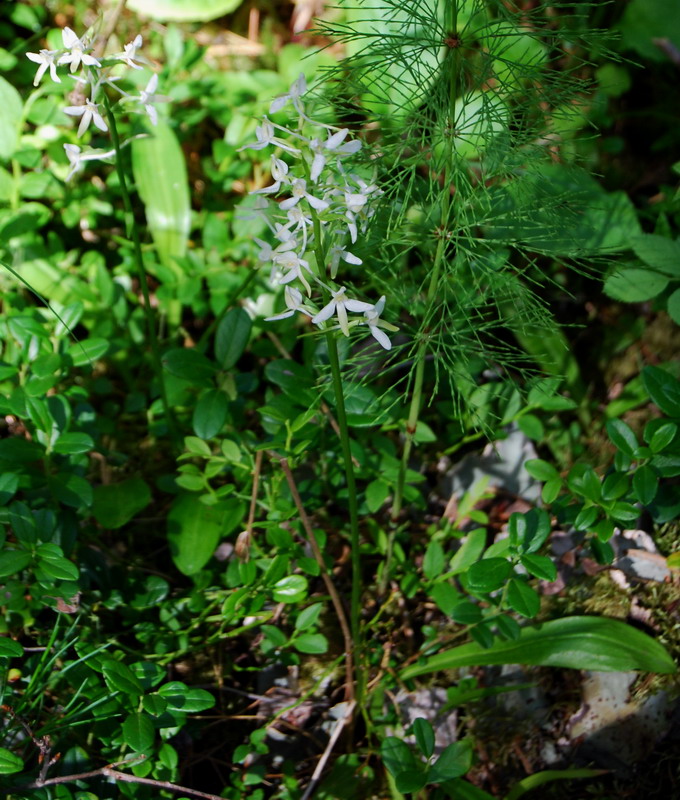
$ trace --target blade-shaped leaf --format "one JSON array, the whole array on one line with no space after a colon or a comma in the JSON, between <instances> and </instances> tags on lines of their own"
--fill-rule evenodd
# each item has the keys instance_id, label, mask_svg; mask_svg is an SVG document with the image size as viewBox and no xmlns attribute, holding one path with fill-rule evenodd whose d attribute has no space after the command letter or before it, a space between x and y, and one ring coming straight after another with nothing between
<instances>
[{"instance_id":1,"label":"blade-shaped leaf","mask_svg":"<svg viewBox=\"0 0 680 800\"><path fill-rule=\"evenodd\" d=\"M582 616L564 618L525 628L517 641L496 641L488 650L473 642L436 654L421 664L417 664L403 670L400 677L406 679L436 671L476 665L521 664L607 671L641 670L660 673L674 673L678 669L669 654L660 644L644 633L620 621L599 617Z\"/></svg>"},{"instance_id":2,"label":"blade-shaped leaf","mask_svg":"<svg viewBox=\"0 0 680 800\"><path fill-rule=\"evenodd\" d=\"M178 268L172 261L173 257L182 257L186 253L190 222L190 202L186 164L180 145L172 129L160 120L157 125L152 127L147 137L134 139L132 143L132 158L134 178L145 209L147 220L159 257L163 263L179 272Z\"/></svg>"}]
</instances>

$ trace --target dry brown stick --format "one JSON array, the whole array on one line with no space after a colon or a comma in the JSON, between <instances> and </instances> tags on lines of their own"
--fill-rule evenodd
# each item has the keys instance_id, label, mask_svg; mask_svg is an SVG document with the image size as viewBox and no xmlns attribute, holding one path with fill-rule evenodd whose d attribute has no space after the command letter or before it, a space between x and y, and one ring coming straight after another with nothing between
<instances>
[{"instance_id":1,"label":"dry brown stick","mask_svg":"<svg viewBox=\"0 0 680 800\"><path fill-rule=\"evenodd\" d=\"M57 777L44 780L38 780L32 783L22 785L20 789L29 789L42 788L50 785L63 784L98 777L104 777L111 778L116 781L148 785L158 788L178 793L190 795L208 800L223 800L223 798L213 794L206 793L166 781L162 781L148 778L139 777L113 769L113 764L99 769L88 772Z\"/></svg>"},{"instance_id":2,"label":"dry brown stick","mask_svg":"<svg viewBox=\"0 0 680 800\"><path fill-rule=\"evenodd\" d=\"M310 782L300 800L308 800L316 786L320 778L327 761L343 729L350 721L354 710L355 702L351 701L347 705L344 715L337 721L335 726L324 751L312 775Z\"/></svg>"},{"instance_id":3,"label":"dry brown stick","mask_svg":"<svg viewBox=\"0 0 680 800\"><path fill-rule=\"evenodd\" d=\"M353 656L354 646L349 625L341 599L329 573L317 542L308 516L306 512L293 475L287 459L272 451L268 451L272 458L278 460L287 480L291 493L315 559L320 566L321 574L334 607L343 636L345 647L345 658L346 682L345 697L348 702L354 702L354 675Z\"/></svg>"}]
</instances>

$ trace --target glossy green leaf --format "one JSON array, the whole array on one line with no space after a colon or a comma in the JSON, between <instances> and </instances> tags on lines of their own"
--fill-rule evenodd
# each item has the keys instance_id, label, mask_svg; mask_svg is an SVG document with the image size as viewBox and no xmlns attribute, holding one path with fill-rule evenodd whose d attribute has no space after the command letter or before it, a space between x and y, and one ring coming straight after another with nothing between
<instances>
[{"instance_id":1,"label":"glossy green leaf","mask_svg":"<svg viewBox=\"0 0 680 800\"><path fill-rule=\"evenodd\" d=\"M306 633L296 637L294 644L295 649L302 653L309 654L322 654L328 651L329 644L327 639L322 633Z\"/></svg>"},{"instance_id":2,"label":"glossy green leaf","mask_svg":"<svg viewBox=\"0 0 680 800\"><path fill-rule=\"evenodd\" d=\"M680 242L658 234L644 234L632 240L632 247L637 256L650 267L673 278L680 278Z\"/></svg>"},{"instance_id":3,"label":"glossy green leaf","mask_svg":"<svg viewBox=\"0 0 680 800\"><path fill-rule=\"evenodd\" d=\"M57 440L53 447L53 452L65 455L71 455L89 452L94 449L95 445L92 437L87 434L79 432L63 433Z\"/></svg>"},{"instance_id":4,"label":"glossy green leaf","mask_svg":"<svg viewBox=\"0 0 680 800\"><path fill-rule=\"evenodd\" d=\"M278 602L288 603L297 602L305 596L308 586L308 581L303 575L290 575L280 579L274 584L273 591L273 598Z\"/></svg>"},{"instance_id":5,"label":"glossy green leaf","mask_svg":"<svg viewBox=\"0 0 680 800\"><path fill-rule=\"evenodd\" d=\"M42 573L41 578L47 577L52 580L77 581L79 577L79 571L78 567L67 559L63 557L43 558L39 557L37 563L38 570Z\"/></svg>"},{"instance_id":6,"label":"glossy green leaf","mask_svg":"<svg viewBox=\"0 0 680 800\"><path fill-rule=\"evenodd\" d=\"M537 480L544 482L555 479L559 479L559 474L555 467L547 461L540 459L529 459L524 465L528 473Z\"/></svg>"},{"instance_id":7,"label":"glossy green leaf","mask_svg":"<svg viewBox=\"0 0 680 800\"><path fill-rule=\"evenodd\" d=\"M228 370L234 367L243 353L248 343L252 328L252 322L250 317L242 307L236 307L227 312L218 325L215 337L215 356L222 369Z\"/></svg>"},{"instance_id":8,"label":"glossy green leaf","mask_svg":"<svg viewBox=\"0 0 680 800\"><path fill-rule=\"evenodd\" d=\"M132 519L151 502L152 497L149 486L142 478L132 477L118 483L95 486L92 510L95 518L103 528L110 530L120 528Z\"/></svg>"},{"instance_id":9,"label":"glossy green leaf","mask_svg":"<svg viewBox=\"0 0 680 800\"><path fill-rule=\"evenodd\" d=\"M175 681L162 685L156 693L166 700L169 710L187 713L195 713L206 710L214 706L215 702L215 698L207 691L203 689L193 687L189 687L181 682Z\"/></svg>"},{"instance_id":10,"label":"glossy green leaf","mask_svg":"<svg viewBox=\"0 0 680 800\"><path fill-rule=\"evenodd\" d=\"M553 561L549 557L532 554L525 554L520 557L520 561L527 571L537 578L550 582L555 581L557 574L557 570Z\"/></svg>"},{"instance_id":11,"label":"glossy green leaf","mask_svg":"<svg viewBox=\"0 0 680 800\"><path fill-rule=\"evenodd\" d=\"M22 771L24 767L23 760L9 750L3 747L0 747L0 774L11 774Z\"/></svg>"},{"instance_id":12,"label":"glossy green leaf","mask_svg":"<svg viewBox=\"0 0 680 800\"><path fill-rule=\"evenodd\" d=\"M439 576L443 571L445 563L445 557L443 549L441 545L438 541L431 541L428 545L423 560L423 573L427 579L431 580Z\"/></svg>"},{"instance_id":13,"label":"glossy green leaf","mask_svg":"<svg viewBox=\"0 0 680 800\"><path fill-rule=\"evenodd\" d=\"M135 697L141 696L144 692L142 685L129 667L121 662L112 659L108 659L103 662L101 666L104 677L107 684L112 691L119 691L125 694Z\"/></svg>"},{"instance_id":14,"label":"glossy green leaf","mask_svg":"<svg viewBox=\"0 0 680 800\"><path fill-rule=\"evenodd\" d=\"M301 611L298 616L295 622L295 630L302 631L316 624L323 609L323 603L314 603Z\"/></svg>"},{"instance_id":15,"label":"glossy green leaf","mask_svg":"<svg viewBox=\"0 0 680 800\"><path fill-rule=\"evenodd\" d=\"M399 738L390 736L382 740L380 750L383 763L389 772L395 777L401 772L410 769L417 769L418 764L413 753L406 743Z\"/></svg>"},{"instance_id":16,"label":"glossy green leaf","mask_svg":"<svg viewBox=\"0 0 680 800\"><path fill-rule=\"evenodd\" d=\"M416 741L418 747L425 758L430 758L434 752L435 742L435 736L433 728L430 722L424 718L418 718L414 720L412 728Z\"/></svg>"},{"instance_id":17,"label":"glossy green leaf","mask_svg":"<svg viewBox=\"0 0 680 800\"><path fill-rule=\"evenodd\" d=\"M600 617L581 616L558 619L522 629L522 633L518 641L496 641L488 650L475 643L463 645L427 658L424 663L412 665L401 672L400 678L407 679L439 670L455 669L464 666L478 666L498 664L520 664L606 671L641 670L660 673L676 673L677 667L669 654L658 642L639 630L619 621Z\"/></svg>"},{"instance_id":18,"label":"glossy green leaf","mask_svg":"<svg viewBox=\"0 0 680 800\"><path fill-rule=\"evenodd\" d=\"M644 386L652 400L664 413L671 417L680 418L680 381L665 370L655 366L646 366L642 371L642 378Z\"/></svg>"},{"instance_id":19,"label":"glossy green leaf","mask_svg":"<svg viewBox=\"0 0 680 800\"><path fill-rule=\"evenodd\" d=\"M177 497L168 516L167 526L172 558L176 566L184 575L193 575L202 569L209 560L216 548L220 538L225 537L237 527L243 517L244 507L239 501L231 499L211 506L202 503L197 495L183 494Z\"/></svg>"},{"instance_id":20,"label":"glossy green leaf","mask_svg":"<svg viewBox=\"0 0 680 800\"><path fill-rule=\"evenodd\" d=\"M128 0L128 7L134 11L140 14L162 22L204 22L216 19L232 12L241 4L242 0Z\"/></svg>"},{"instance_id":21,"label":"glossy green leaf","mask_svg":"<svg viewBox=\"0 0 680 800\"><path fill-rule=\"evenodd\" d=\"M10 576L17 575L31 563L32 559L31 553L24 550L3 550L0 555L0 578L4 578Z\"/></svg>"},{"instance_id":22,"label":"glossy green leaf","mask_svg":"<svg viewBox=\"0 0 680 800\"><path fill-rule=\"evenodd\" d=\"M613 444L620 450L632 458L639 445L635 434L627 424L621 420L615 419L607 422L606 425L607 432Z\"/></svg>"},{"instance_id":23,"label":"glossy green leaf","mask_svg":"<svg viewBox=\"0 0 680 800\"><path fill-rule=\"evenodd\" d=\"M513 578L508 583L506 596L508 605L519 614L524 617L531 618L536 616L540 609L540 598L536 591L521 579Z\"/></svg>"},{"instance_id":24,"label":"glossy green leaf","mask_svg":"<svg viewBox=\"0 0 680 800\"><path fill-rule=\"evenodd\" d=\"M210 439L218 434L228 418L228 399L224 392L219 389L210 389L201 396L194 410L192 422L194 431L200 439Z\"/></svg>"},{"instance_id":25,"label":"glossy green leaf","mask_svg":"<svg viewBox=\"0 0 680 800\"><path fill-rule=\"evenodd\" d=\"M667 300L667 311L672 320L678 325L680 325L680 289L677 289L671 293Z\"/></svg>"},{"instance_id":26,"label":"glossy green leaf","mask_svg":"<svg viewBox=\"0 0 680 800\"><path fill-rule=\"evenodd\" d=\"M419 792L426 784L426 775L423 769L406 769L401 771L396 775L395 784L398 791L406 794Z\"/></svg>"},{"instance_id":27,"label":"glossy green leaf","mask_svg":"<svg viewBox=\"0 0 680 800\"><path fill-rule=\"evenodd\" d=\"M104 356L109 348L109 341L99 338L89 338L79 342L75 342L68 347L67 352L72 361L74 367L78 367L88 365L93 365L96 361Z\"/></svg>"},{"instance_id":28,"label":"glossy green leaf","mask_svg":"<svg viewBox=\"0 0 680 800\"><path fill-rule=\"evenodd\" d=\"M638 501L644 505L649 505L655 498L659 488L659 480L654 469L646 464L638 468L633 476L632 482L634 491Z\"/></svg>"},{"instance_id":29,"label":"glossy green leaf","mask_svg":"<svg viewBox=\"0 0 680 800\"><path fill-rule=\"evenodd\" d=\"M131 714L123 721L122 728L123 740L136 752L146 751L152 747L155 736L155 729L153 723L147 714L141 712Z\"/></svg>"},{"instance_id":30,"label":"glossy green leaf","mask_svg":"<svg viewBox=\"0 0 680 800\"><path fill-rule=\"evenodd\" d=\"M377 479L370 482L366 487L365 498L367 507L370 513L374 513L380 509L389 495L390 489L389 485L381 479Z\"/></svg>"},{"instance_id":31,"label":"glossy green leaf","mask_svg":"<svg viewBox=\"0 0 680 800\"><path fill-rule=\"evenodd\" d=\"M676 435L678 430L678 424L671 422L666 422L658 421L662 423L653 429L653 432L650 428L651 422L645 429L645 440L648 441L650 449L655 454L662 451L672 442Z\"/></svg>"},{"instance_id":32,"label":"glossy green leaf","mask_svg":"<svg viewBox=\"0 0 680 800\"><path fill-rule=\"evenodd\" d=\"M467 581L469 589L474 592L488 593L499 589L505 582L509 576L512 570L510 562L503 558L491 557L493 558L485 558L477 562L470 567L467 573Z\"/></svg>"},{"instance_id":33,"label":"glossy green leaf","mask_svg":"<svg viewBox=\"0 0 680 800\"><path fill-rule=\"evenodd\" d=\"M448 744L428 771L427 776L428 783L442 783L464 775L470 769L472 762L472 744L468 739Z\"/></svg>"},{"instance_id":34,"label":"glossy green leaf","mask_svg":"<svg viewBox=\"0 0 680 800\"><path fill-rule=\"evenodd\" d=\"M148 136L133 139L131 147L133 172L138 191L145 207L146 217L159 257L164 264L179 272L180 268L172 262L173 257L182 257L186 254L190 223L190 213L191 209L186 166L183 152L173 130L160 119L157 125L149 127Z\"/></svg>"},{"instance_id":35,"label":"glossy green leaf","mask_svg":"<svg viewBox=\"0 0 680 800\"><path fill-rule=\"evenodd\" d=\"M638 268L621 268L608 277L604 284L604 292L615 300L632 303L649 300L659 295L668 285L669 278L650 269Z\"/></svg>"},{"instance_id":36,"label":"glossy green leaf","mask_svg":"<svg viewBox=\"0 0 680 800\"><path fill-rule=\"evenodd\" d=\"M19 657L23 655L23 647L17 642L4 636L0 636L0 657Z\"/></svg>"},{"instance_id":37,"label":"glossy green leaf","mask_svg":"<svg viewBox=\"0 0 680 800\"><path fill-rule=\"evenodd\" d=\"M449 570L454 574L465 571L480 558L484 550L486 543L486 530L482 528L477 528L469 533L449 563Z\"/></svg>"},{"instance_id":38,"label":"glossy green leaf","mask_svg":"<svg viewBox=\"0 0 680 800\"><path fill-rule=\"evenodd\" d=\"M204 355L195 348L174 348L165 352L162 357L162 363L165 369L174 376L188 381L197 386L212 386L214 376L217 371L217 366Z\"/></svg>"}]
</instances>

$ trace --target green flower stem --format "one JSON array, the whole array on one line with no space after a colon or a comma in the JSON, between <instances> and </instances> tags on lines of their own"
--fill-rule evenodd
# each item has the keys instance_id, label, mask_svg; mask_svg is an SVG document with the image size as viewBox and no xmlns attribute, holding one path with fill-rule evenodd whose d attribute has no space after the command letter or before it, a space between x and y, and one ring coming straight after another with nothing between
<instances>
[{"instance_id":1,"label":"green flower stem","mask_svg":"<svg viewBox=\"0 0 680 800\"><path fill-rule=\"evenodd\" d=\"M350 540L352 575L350 610L350 626L354 648L355 696L358 707L362 709L366 683L365 671L361 659L357 654L361 647L362 633L360 624L362 583L360 549L359 522L357 493L344 398L343 383L336 338L332 331L326 331L326 339L333 386L336 403L336 414L340 436L348 494L348 503L350 522ZM314 232L317 276L321 279L325 256L325 252L320 221L315 210L311 209Z\"/></svg>"},{"instance_id":2,"label":"green flower stem","mask_svg":"<svg viewBox=\"0 0 680 800\"><path fill-rule=\"evenodd\" d=\"M152 310L141 246L122 161L122 150L114 116L108 98L104 95L104 100L112 141L116 154L116 166L126 217L126 228L128 237L132 240L134 256L143 298L143 308L146 321L152 357L152 364L159 386L161 401L168 431L173 442L177 442L177 433L174 418L168 400L161 359L160 346L156 328L156 319Z\"/></svg>"}]
</instances>

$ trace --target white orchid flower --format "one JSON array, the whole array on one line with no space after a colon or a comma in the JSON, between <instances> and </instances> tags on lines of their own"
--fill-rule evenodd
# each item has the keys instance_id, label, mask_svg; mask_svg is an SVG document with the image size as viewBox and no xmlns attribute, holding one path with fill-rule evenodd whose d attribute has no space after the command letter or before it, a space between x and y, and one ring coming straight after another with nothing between
<instances>
[{"instance_id":1,"label":"white orchid flower","mask_svg":"<svg viewBox=\"0 0 680 800\"><path fill-rule=\"evenodd\" d=\"M290 101L298 112L304 116L304 111L300 102L300 98L306 93L307 89L306 79L303 73L302 72L292 85L288 93L279 96L271 102L269 113L274 113L280 110Z\"/></svg>"},{"instance_id":2,"label":"white orchid flower","mask_svg":"<svg viewBox=\"0 0 680 800\"><path fill-rule=\"evenodd\" d=\"M92 122L100 130L104 132L108 130L107 124L99 111L99 105L86 98L85 105L77 106L68 106L63 109L64 113L73 116L81 116L81 121L78 128L78 136L82 136Z\"/></svg>"},{"instance_id":3,"label":"white orchid flower","mask_svg":"<svg viewBox=\"0 0 680 800\"><path fill-rule=\"evenodd\" d=\"M325 210L330 205L326 201L316 197L307 192L306 180L302 179L294 179L292 182L292 192L293 196L281 202L279 206L282 210L287 211L297 205L302 198L305 198L309 203L311 207L318 211Z\"/></svg>"},{"instance_id":4,"label":"white orchid flower","mask_svg":"<svg viewBox=\"0 0 680 800\"><path fill-rule=\"evenodd\" d=\"M285 130L290 134L293 133L286 129L274 124L266 117L264 117L261 125L256 127L256 135L257 143L246 145L243 147L239 148L239 152L245 149L261 150L268 146L272 145L280 148L292 154L299 155L300 150L290 145L283 139L275 135L276 127Z\"/></svg>"},{"instance_id":5,"label":"white orchid flower","mask_svg":"<svg viewBox=\"0 0 680 800\"><path fill-rule=\"evenodd\" d=\"M274 183L270 185L254 191L249 194L269 194L279 192L282 184L288 182L287 176L289 169L288 164L272 155L271 160L271 174L274 179Z\"/></svg>"},{"instance_id":6,"label":"white orchid flower","mask_svg":"<svg viewBox=\"0 0 680 800\"><path fill-rule=\"evenodd\" d=\"M124 52L115 57L122 61L130 67L134 69L143 69L140 65L135 63L135 60L139 60L146 63L146 59L138 58L137 51L143 46L143 40L142 36L138 34L133 41L125 45L124 46Z\"/></svg>"},{"instance_id":7,"label":"white orchid flower","mask_svg":"<svg viewBox=\"0 0 680 800\"><path fill-rule=\"evenodd\" d=\"M332 300L317 313L311 320L315 324L326 321L335 314L338 320L339 326L345 336L349 336L349 327L347 311L354 312L365 312L373 309L375 307L368 303L351 299L346 297L346 288L342 287L336 292L332 292Z\"/></svg>"},{"instance_id":8,"label":"white orchid flower","mask_svg":"<svg viewBox=\"0 0 680 800\"><path fill-rule=\"evenodd\" d=\"M312 274L308 262L291 249L284 252L276 253L272 260L275 266L285 272L278 280L279 285L285 285L297 279L302 283L308 295L311 295L311 287L303 271Z\"/></svg>"},{"instance_id":9,"label":"white orchid flower","mask_svg":"<svg viewBox=\"0 0 680 800\"><path fill-rule=\"evenodd\" d=\"M329 265L331 278L334 279L338 270L339 263L341 259L353 265L360 265L364 262L361 259L345 249L342 245L336 244L331 247L329 254L330 261Z\"/></svg>"},{"instance_id":10,"label":"white orchid flower","mask_svg":"<svg viewBox=\"0 0 680 800\"><path fill-rule=\"evenodd\" d=\"M309 144L310 148L314 154L310 172L310 178L312 182L316 182L327 162L327 157L326 153L334 153L338 155L343 155L356 153L360 150L362 145L359 140L344 141L349 132L348 129L341 129L335 133L329 135L326 141L322 142L318 139L312 139Z\"/></svg>"},{"instance_id":11,"label":"white orchid flower","mask_svg":"<svg viewBox=\"0 0 680 800\"><path fill-rule=\"evenodd\" d=\"M40 64L34 78L33 85L37 86L45 73L49 68L51 80L58 83L62 83L56 71L57 62L56 58L62 51L53 51L45 49L41 49L38 53L26 53L27 58L34 62Z\"/></svg>"},{"instance_id":12,"label":"white orchid flower","mask_svg":"<svg viewBox=\"0 0 680 800\"><path fill-rule=\"evenodd\" d=\"M71 166L71 167L66 179L67 181L71 179L75 173L82 169L84 161L98 160L115 156L115 150L105 151L107 152L94 151L83 153L79 146L71 144L64 144L64 149Z\"/></svg>"},{"instance_id":13,"label":"white orchid flower","mask_svg":"<svg viewBox=\"0 0 680 800\"><path fill-rule=\"evenodd\" d=\"M284 291L284 299L287 307L287 311L265 318L266 321L274 321L284 319L290 317L299 312L311 317L312 313L303 303L303 297L300 291L293 287L286 285Z\"/></svg>"},{"instance_id":14,"label":"white orchid flower","mask_svg":"<svg viewBox=\"0 0 680 800\"><path fill-rule=\"evenodd\" d=\"M382 296L376 304L364 312L364 317L363 324L368 324L371 334L384 349L391 350L392 343L382 328L395 332L398 328L380 319L380 316L385 306L385 296Z\"/></svg>"},{"instance_id":15,"label":"white orchid flower","mask_svg":"<svg viewBox=\"0 0 680 800\"><path fill-rule=\"evenodd\" d=\"M61 56L57 62L59 65L66 64L70 64L70 72L75 72L81 63L87 66L92 66L101 67L101 63L95 58L86 52L89 48L83 39L78 38L74 31L70 27L65 27L62 32L62 38L65 49L69 51Z\"/></svg>"},{"instance_id":16,"label":"white orchid flower","mask_svg":"<svg viewBox=\"0 0 680 800\"><path fill-rule=\"evenodd\" d=\"M142 107L153 125L157 125L158 119L157 111L153 104L157 102L165 102L169 99L167 97L155 94L158 84L158 76L155 72L148 82L144 90L141 91L139 96L128 96L126 99L137 101Z\"/></svg>"}]
</instances>

